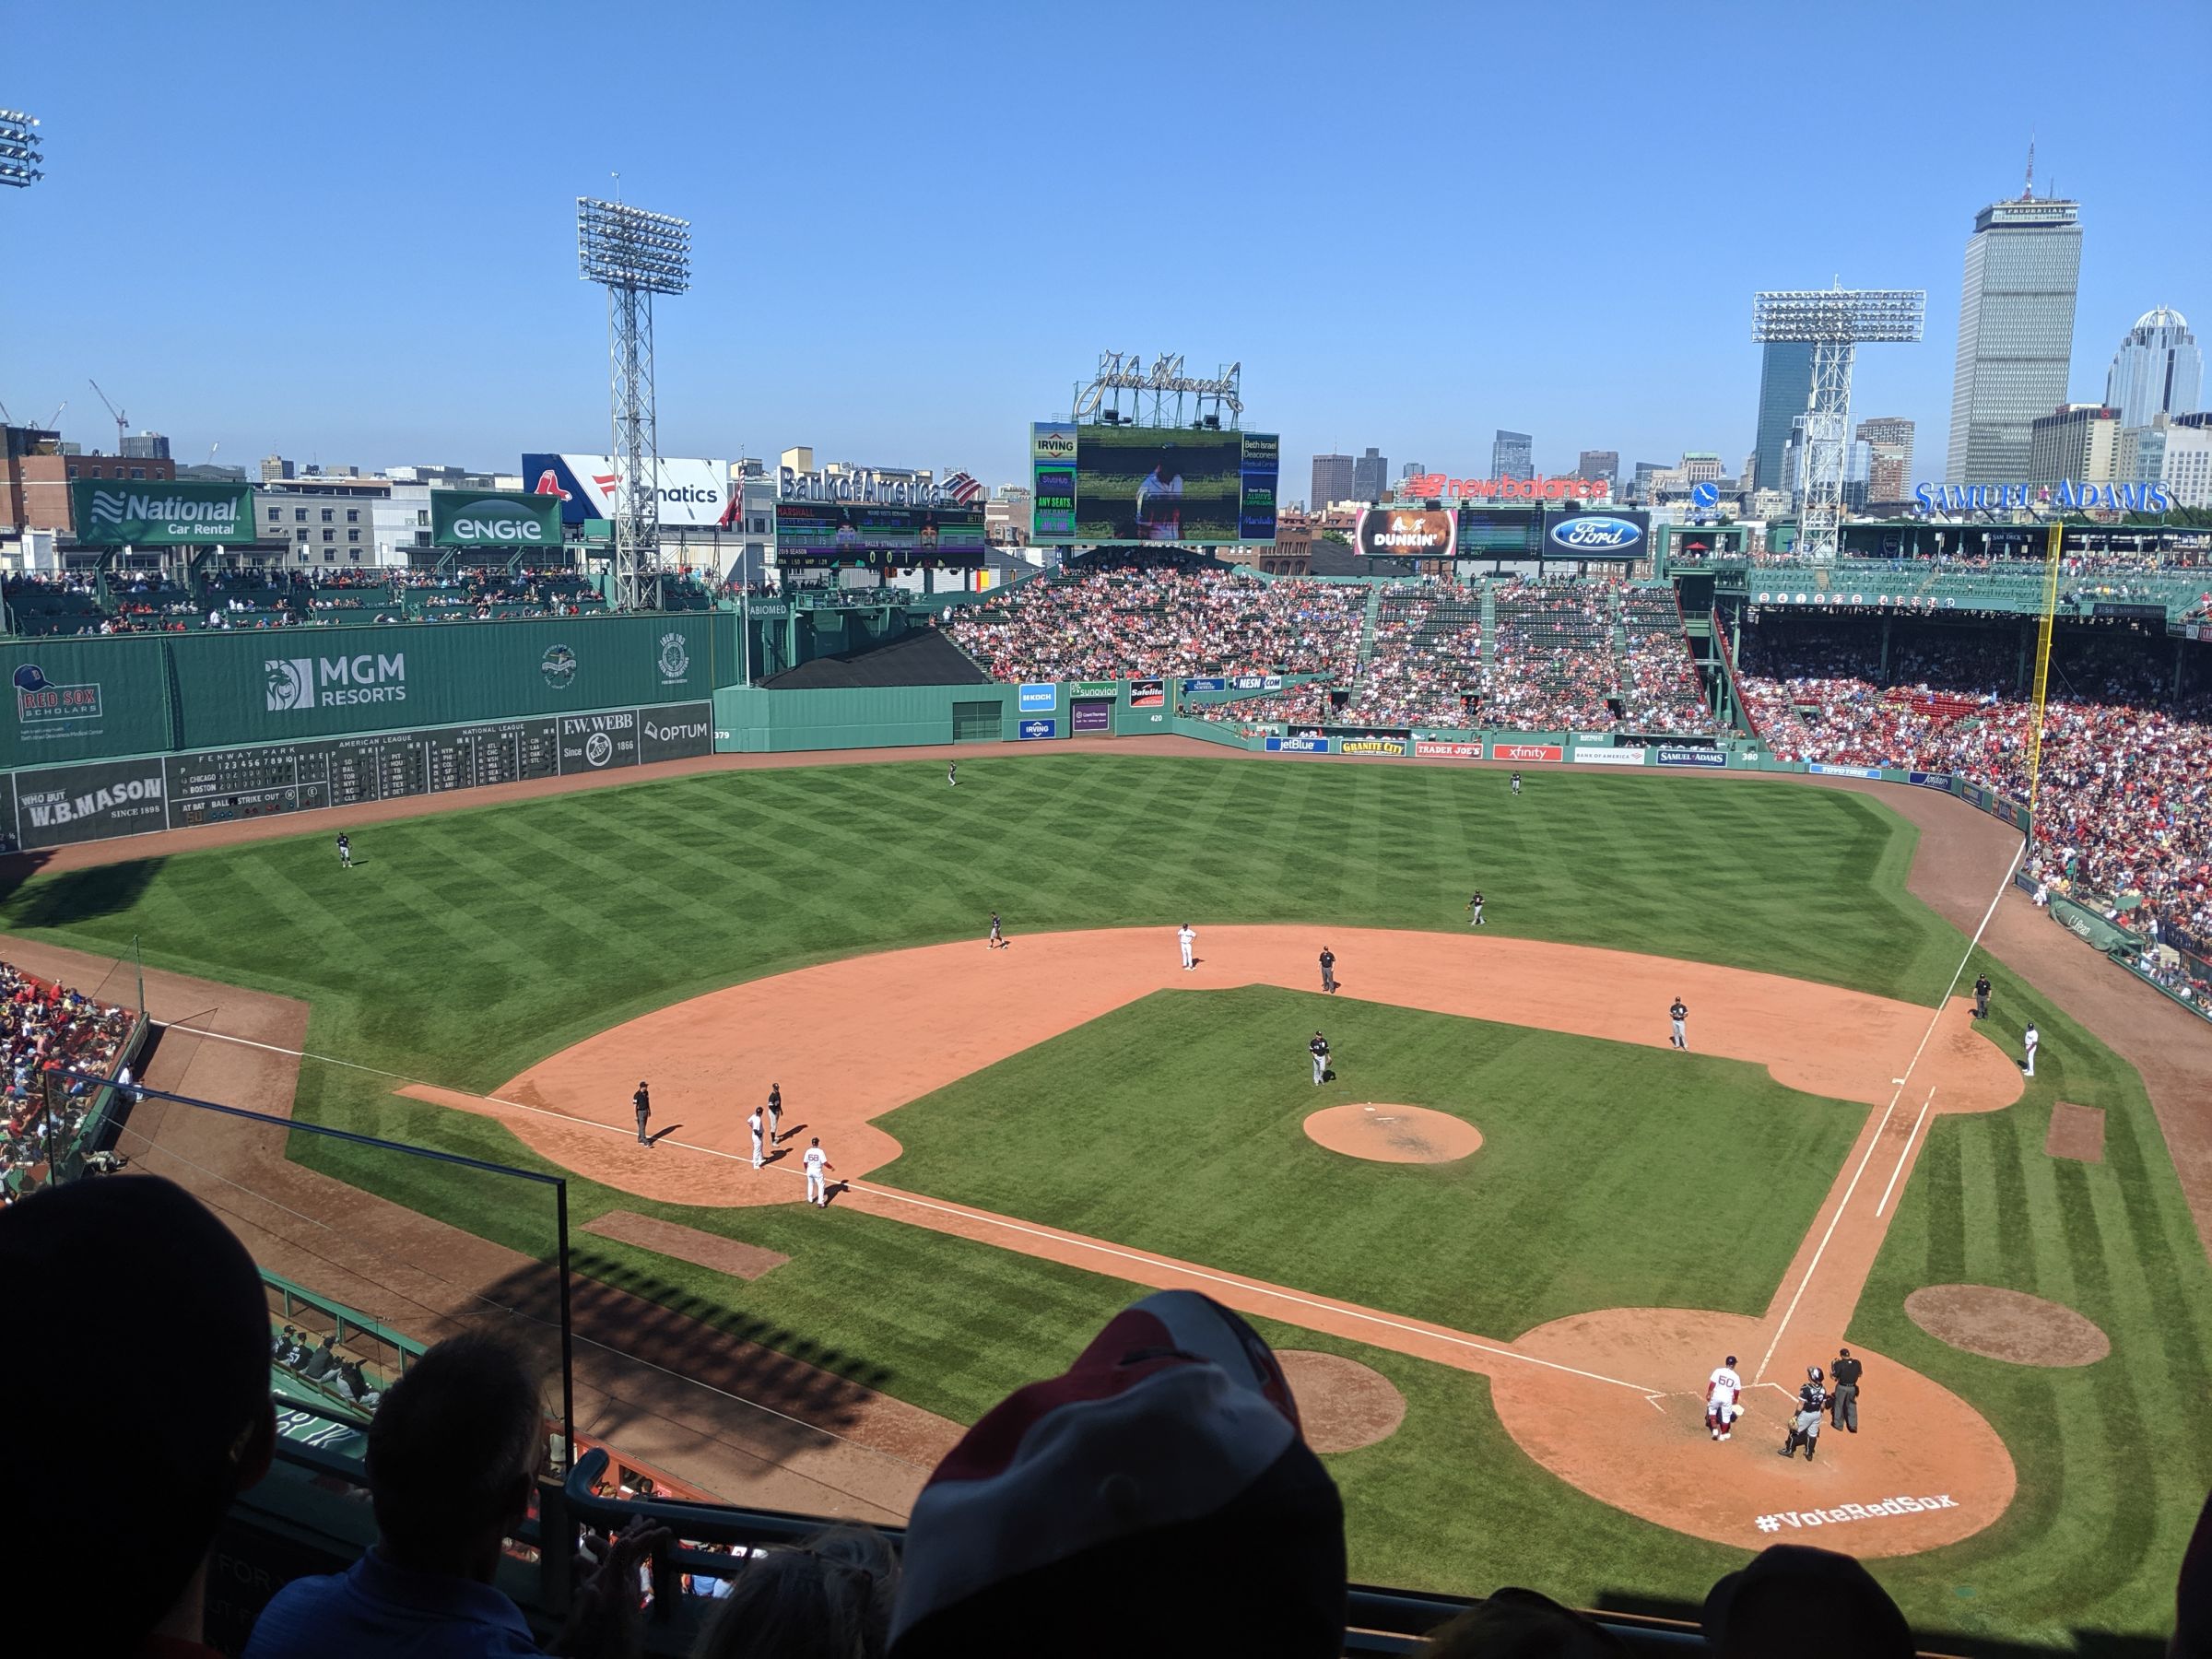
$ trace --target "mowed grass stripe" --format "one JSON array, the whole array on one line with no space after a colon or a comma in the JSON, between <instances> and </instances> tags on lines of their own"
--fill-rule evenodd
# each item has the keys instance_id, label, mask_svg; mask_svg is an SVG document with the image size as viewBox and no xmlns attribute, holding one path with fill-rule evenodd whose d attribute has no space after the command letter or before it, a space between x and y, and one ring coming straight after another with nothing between
<instances>
[{"instance_id":1,"label":"mowed grass stripe","mask_svg":"<svg viewBox=\"0 0 2212 1659\"><path fill-rule=\"evenodd\" d=\"M688 994L837 955L978 935L994 905L1015 931L1143 924L1298 921L1457 931L1477 884L1506 932L1714 961L1933 1002L1964 941L1903 891L1912 833L1873 797L1821 790L1528 769L1518 802L1497 773L1075 755L1002 758L979 749L948 791L940 762L716 774L363 828L362 869L339 872L325 834L39 878L0 900L0 923L114 958L141 935L149 964L310 998L313 1048L464 1087L488 1088L590 1030ZM2004 1136L1981 1119L1937 1119L1852 1334L1962 1394L2005 1433L2024 1486L2014 1512L1975 1540L1877 1569L1925 1631L1966 1628L2053 1641L2076 1630L2161 1630L2182 1546L2211 1474L2212 1441L2201 1433L2212 1288L2148 1106L2126 1068L1993 967L2006 1040L2031 1012L2047 1035L2041 1075ZM822 1353L924 1406L967 1418L1081 1347L1129 1289L1117 1281L845 1213L695 1210L618 1202L794 1256L749 1288L673 1268L640 1294L722 1320L785 1352ZM1614 1595L1697 1598L1732 1555L1595 1506L1539 1470L1498 1430L1482 1380L1418 1367L1401 1437L1341 1460L1356 1562L1383 1578L1471 1593L1518 1581L1585 1604ZM2114 1359L2083 1372L2035 1371L1958 1353L1917 1331L1900 1304L1922 1283L2007 1283L2073 1304L2113 1335ZM537 1161L498 1124L394 1099L360 1074L311 1067L301 1081L300 1115L515 1163ZM1547 1160L1546 1182L1492 1182L1500 1221L1526 1235L1665 1190L1674 1169L1618 1170L1578 1148ZM1472 1256L1454 1269L1465 1308L1527 1319L1580 1296L1583 1307L1644 1299L1636 1266L1599 1245L1520 1291ZM350 1153L345 1177L535 1253L548 1248L541 1213ZM2041 1131L2057 1091L2109 1112L2106 1163L2046 1174ZM1406 1281L1394 1230L1363 1221L1330 1261L1380 1300ZM1711 1210L1677 1201L1657 1234L1726 1258ZM481 957L417 914L425 894L500 942ZM1732 1305L1690 1267L1672 1300ZM1621 1103L1559 1121L1618 1134ZM1775 1154L1825 1182L1834 1158ZM420 889L404 905L379 891L388 877ZM646 1264L609 1256L603 1270L635 1277ZM1252 1230L1277 1218L1239 1195ZM1218 1259L1221 1227L1186 1253ZM592 1188L579 1221L617 1200ZM1249 1147L1212 1167L1253 1171ZM1508 1172L1519 1131L1496 1144ZM727 863L710 888L699 861Z\"/></svg>"}]
</instances>

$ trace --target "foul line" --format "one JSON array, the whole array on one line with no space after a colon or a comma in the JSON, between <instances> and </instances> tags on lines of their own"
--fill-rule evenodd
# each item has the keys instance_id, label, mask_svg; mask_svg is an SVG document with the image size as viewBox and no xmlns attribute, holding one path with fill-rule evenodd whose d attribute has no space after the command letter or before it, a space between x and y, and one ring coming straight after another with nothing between
<instances>
[{"instance_id":1,"label":"foul line","mask_svg":"<svg viewBox=\"0 0 2212 1659\"><path fill-rule=\"evenodd\" d=\"M1884 1216L1891 1194L1911 1157L1914 1144L1930 1109L1936 1089L1932 1087L1900 1153L1875 1213L1877 1218Z\"/></svg>"},{"instance_id":2,"label":"foul line","mask_svg":"<svg viewBox=\"0 0 2212 1659\"><path fill-rule=\"evenodd\" d=\"M1433 1327L1405 1322L1348 1305L1313 1298L1052 1230L920 1197L897 1189L867 1187L848 1180L836 1183L847 1190L982 1222L994 1227L1253 1293L1272 1299L1629 1390L1649 1398L1665 1392L1580 1369ZM176 1028L202 1036L298 1058L341 1065L426 1088L445 1088L380 1067L329 1057L179 1023ZM625 1135L623 1127L551 1109L460 1089L452 1090L512 1109L554 1118L608 1134ZM749 1155L671 1139L665 1145L749 1165ZM801 1171L778 1165L761 1165L778 1174L799 1175Z\"/></svg>"},{"instance_id":3,"label":"foul line","mask_svg":"<svg viewBox=\"0 0 2212 1659\"><path fill-rule=\"evenodd\" d=\"M1965 969L1973 957L2006 890L2009 888L2027 844L2024 839L2009 865L1947 987L1939 998L1920 1040L1796 1288L1753 1379L1759 1382L1797 1308L1852 1198L1860 1179Z\"/></svg>"}]
</instances>

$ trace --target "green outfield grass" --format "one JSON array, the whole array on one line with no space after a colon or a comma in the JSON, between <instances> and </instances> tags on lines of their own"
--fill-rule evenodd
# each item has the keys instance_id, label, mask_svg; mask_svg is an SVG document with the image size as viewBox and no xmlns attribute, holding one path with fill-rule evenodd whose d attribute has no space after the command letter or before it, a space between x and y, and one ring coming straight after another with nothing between
<instances>
[{"instance_id":1,"label":"green outfield grass","mask_svg":"<svg viewBox=\"0 0 2212 1659\"><path fill-rule=\"evenodd\" d=\"M950 792L938 762L716 774L364 828L348 874L322 835L35 879L0 900L0 927L118 955L141 937L147 963L308 998L314 1052L465 1088L487 1088L596 1029L717 985L856 952L980 935L993 908L1011 929L1277 921L1454 930L1477 885L1500 932L1705 959L1933 1002L1964 948L1959 935L1903 891L1914 833L1870 797L1786 785L1530 771L1518 802L1497 772L977 752ZM1936 1122L1852 1335L1929 1373L1987 1412L2014 1453L2022 1491L2010 1514L1975 1540L1877 1568L1923 1629L2030 1636L2162 1630L2186 1528L2212 1475L2212 1438L2203 1433L2212 1285L2171 1169L2134 1074L1993 964L2006 1029L2031 1014L2046 1034L2040 1076L2010 1112ZM655 1206L572 1182L576 1221L619 1204L784 1252L794 1260L749 1285L603 1240L588 1244L587 1271L949 1416L971 1419L1011 1386L1059 1366L1130 1292L1121 1282L853 1213ZM1484 1380L1274 1325L1270 1338L1356 1355L1399 1382L1410 1412L1393 1440L1330 1461L1347 1494L1356 1573L1466 1593L1522 1582L1577 1602L1643 1597L1691 1602L1741 1554L1630 1520L1539 1471L1497 1427ZM1550 1096L1561 1116L1473 1107L1494 1147L1461 1171L1433 1171L1440 1203L1500 1177L1524 1143L1559 1147L1559 1182L1545 1206L1575 1241L1534 1286L1442 1285L1495 1335L1563 1310L1654 1300L1756 1308L1779 1270L1768 1260L1731 1291L1679 1266L1694 1297L1651 1297L1597 1224L1607 1190L1691 1237L1724 1221L1680 1194L1681 1165L1614 1145L1641 1106L1604 1098L1601 1127L1577 1149L1568 1105L1614 1050L1581 1042ZM1230 998L1279 998L1308 1031L1307 998L1265 992L1162 997L1060 1041L1112 1044L1118 1021L1191 1020L1152 1039L1219 1055L1161 1111L1182 1113L1186 1143L1224 1109L1277 1127L1318 1093ZM1530 1073L1547 1037L1337 1002L1327 1013L1359 1093L1452 1108L1455 1065L1481 1077ZM1926 1338L1900 1312L1909 1289L1954 1278L2017 1286L2076 1306L2112 1335L2113 1358L2084 1371L2035 1371L1972 1359ZM296 1109L305 1117L536 1168L543 1164L495 1123L394 1098L374 1075L311 1063ZM1162 1250L1218 1262L1244 1245L1145 1192L1135 1146L1117 1150L1104 1112L1090 1197L1083 1162L1033 1171L1029 1191L1112 1230L1108 1201ZM319 1167L528 1252L545 1249L542 1205L486 1202L482 1182L295 1136ZM986 1167L959 1166L957 1112L988 1105L995 1076L906 1110L910 1152L887 1176L947 1182L998 1180ZM1272 1279L1378 1266L1359 1300L1403 1305L1404 1268L1362 1241L1388 1230L1352 1213L1326 1217L1337 1257L1255 1266ZM2109 1110L2105 1164L2055 1165L2041 1149L2051 1101L2060 1097ZM1798 1237L1807 1199L1788 1172L1755 1171L1758 1196L1785 1214L1727 1219L1728 1240ZM1820 1105L1790 1113L1813 1194L1836 1167L1824 1139L1858 1110ZM1273 1220L1217 1171L1218 1212L1250 1229ZM1636 1088L1662 1089L1673 1055L1624 1053ZM1081 1095L1054 1085L1072 1114L1125 1095L1108 1074ZM1441 1237L1443 1207L1394 1218ZM1764 1077L1692 1057L1698 1076ZM836 1040L865 1041L865 1010Z\"/></svg>"},{"instance_id":2,"label":"green outfield grass","mask_svg":"<svg viewBox=\"0 0 2212 1659\"><path fill-rule=\"evenodd\" d=\"M1758 1065L1277 989L1158 993L879 1119L905 1152L870 1179L1504 1340L1561 1315L1616 1306L1685 1306L1762 1312L1865 1117L1865 1108L1792 1092ZM1486 1138L1477 1156L1428 1168L1364 1161L1323 1149L1300 1129L1309 1112L1349 1100L1429 1107L1473 1122ZM1302 1042L1318 1024L1335 1045L1336 1081L1314 1088ZM1683 1215L1712 1217L1734 1241L1725 1253Z\"/></svg>"}]
</instances>

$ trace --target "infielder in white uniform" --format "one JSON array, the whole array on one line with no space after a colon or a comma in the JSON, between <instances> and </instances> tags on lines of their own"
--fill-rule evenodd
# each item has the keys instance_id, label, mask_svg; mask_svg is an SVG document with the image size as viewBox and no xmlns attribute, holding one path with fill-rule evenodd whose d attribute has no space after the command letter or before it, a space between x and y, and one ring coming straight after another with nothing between
<instances>
[{"instance_id":1,"label":"infielder in white uniform","mask_svg":"<svg viewBox=\"0 0 2212 1659\"><path fill-rule=\"evenodd\" d=\"M1738 1373L1735 1369L1738 1359L1732 1354L1710 1374L1706 1393L1706 1421L1713 1441L1726 1441L1731 1437L1734 1422L1744 1413L1740 1399L1743 1386Z\"/></svg>"},{"instance_id":2,"label":"infielder in white uniform","mask_svg":"<svg viewBox=\"0 0 2212 1659\"><path fill-rule=\"evenodd\" d=\"M2035 1061L2041 1037L2034 1023L2030 1020L2026 1026L2023 1036L2024 1058L2023 1068L2025 1077L2031 1078L2035 1076Z\"/></svg>"},{"instance_id":3,"label":"infielder in white uniform","mask_svg":"<svg viewBox=\"0 0 2212 1659\"><path fill-rule=\"evenodd\" d=\"M827 1206L825 1173L833 1169L821 1148L818 1137L814 1137L802 1159L806 1172L807 1203L823 1207Z\"/></svg>"},{"instance_id":4,"label":"infielder in white uniform","mask_svg":"<svg viewBox=\"0 0 2212 1659\"><path fill-rule=\"evenodd\" d=\"M756 1169L763 1168L763 1124L760 1111L756 1107L749 1116L747 1122L751 1138L751 1165Z\"/></svg>"},{"instance_id":5,"label":"infielder in white uniform","mask_svg":"<svg viewBox=\"0 0 2212 1659\"><path fill-rule=\"evenodd\" d=\"M1194 951L1195 933L1187 922L1178 929L1177 936L1181 951L1182 966L1186 971L1194 968Z\"/></svg>"}]
</instances>

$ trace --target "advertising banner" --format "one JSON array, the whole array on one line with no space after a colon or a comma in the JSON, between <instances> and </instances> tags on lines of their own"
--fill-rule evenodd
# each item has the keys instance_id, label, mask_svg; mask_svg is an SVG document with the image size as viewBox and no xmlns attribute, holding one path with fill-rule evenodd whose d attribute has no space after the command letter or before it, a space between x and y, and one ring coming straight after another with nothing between
<instances>
[{"instance_id":1,"label":"advertising banner","mask_svg":"<svg viewBox=\"0 0 2212 1659\"><path fill-rule=\"evenodd\" d=\"M1020 683L1018 691L1018 707L1020 712L1051 712L1056 708L1058 690L1056 683Z\"/></svg>"},{"instance_id":2,"label":"advertising banner","mask_svg":"<svg viewBox=\"0 0 2212 1659\"><path fill-rule=\"evenodd\" d=\"M1417 740L1412 747L1415 758L1466 759L1481 759L1485 752L1481 742L1461 742L1432 740Z\"/></svg>"},{"instance_id":3,"label":"advertising banner","mask_svg":"<svg viewBox=\"0 0 2212 1659\"><path fill-rule=\"evenodd\" d=\"M1018 737L1021 740L1051 739L1057 736L1057 721L1053 719L1030 719L1018 722Z\"/></svg>"},{"instance_id":4,"label":"advertising banner","mask_svg":"<svg viewBox=\"0 0 2212 1659\"><path fill-rule=\"evenodd\" d=\"M521 492L488 492L462 489L433 489L430 493L432 544L441 547L557 548L561 541L559 505L551 497Z\"/></svg>"},{"instance_id":5,"label":"advertising banner","mask_svg":"<svg viewBox=\"0 0 2212 1659\"><path fill-rule=\"evenodd\" d=\"M256 537L251 487L245 484L78 479L70 483L72 519L78 544L90 547L134 547L246 545Z\"/></svg>"},{"instance_id":6,"label":"advertising banner","mask_svg":"<svg viewBox=\"0 0 2212 1659\"><path fill-rule=\"evenodd\" d=\"M469 625L306 629L263 632L205 631L160 637L171 665L180 727L176 747L194 749L530 715L697 701L712 694L712 617L706 613L668 613L647 616L526 620Z\"/></svg>"},{"instance_id":7,"label":"advertising banner","mask_svg":"<svg viewBox=\"0 0 2212 1659\"><path fill-rule=\"evenodd\" d=\"M0 766L41 765L159 751L172 747L164 640L153 636L76 641L47 637L0 642L0 661L13 684L13 720L0 722Z\"/></svg>"},{"instance_id":8,"label":"advertising banner","mask_svg":"<svg viewBox=\"0 0 2212 1659\"><path fill-rule=\"evenodd\" d=\"M1231 677L1227 682L1229 688L1243 691L1274 690L1281 689L1283 678L1280 675L1259 676L1247 676Z\"/></svg>"},{"instance_id":9,"label":"advertising banner","mask_svg":"<svg viewBox=\"0 0 2212 1659\"><path fill-rule=\"evenodd\" d=\"M1075 700L1071 706L1072 731L1077 735L1112 733L1113 703L1102 700Z\"/></svg>"},{"instance_id":10,"label":"advertising banner","mask_svg":"<svg viewBox=\"0 0 2212 1659\"><path fill-rule=\"evenodd\" d=\"M987 543L983 508L953 506L908 506L779 500L774 511L778 564L806 565L866 563L884 567L981 569Z\"/></svg>"},{"instance_id":11,"label":"advertising banner","mask_svg":"<svg viewBox=\"0 0 2212 1659\"><path fill-rule=\"evenodd\" d=\"M703 702L640 711L641 736L639 752L641 764L699 757L712 753L712 704Z\"/></svg>"},{"instance_id":12,"label":"advertising banner","mask_svg":"<svg viewBox=\"0 0 2212 1659\"><path fill-rule=\"evenodd\" d=\"M1562 747L1558 745L1494 742L1491 746L1491 758L1498 760L1518 762L1559 762L1563 759Z\"/></svg>"},{"instance_id":13,"label":"advertising banner","mask_svg":"<svg viewBox=\"0 0 2212 1659\"><path fill-rule=\"evenodd\" d=\"M1369 557L1447 559L1454 556L1458 518L1455 511L1395 507L1363 509L1357 523L1354 545L1357 553Z\"/></svg>"},{"instance_id":14,"label":"advertising banner","mask_svg":"<svg viewBox=\"0 0 2212 1659\"><path fill-rule=\"evenodd\" d=\"M1129 705L1134 708L1159 708L1165 706L1165 683L1162 678L1154 677L1129 680Z\"/></svg>"},{"instance_id":15,"label":"advertising banner","mask_svg":"<svg viewBox=\"0 0 2212 1659\"><path fill-rule=\"evenodd\" d=\"M17 778L17 834L22 848L35 849L163 830L167 827L165 775L161 758L134 761L110 762L19 773Z\"/></svg>"},{"instance_id":16,"label":"advertising banner","mask_svg":"<svg viewBox=\"0 0 2212 1659\"><path fill-rule=\"evenodd\" d=\"M1072 422L1032 423L1032 538L1038 542L1064 542L1075 539L1077 521L1077 463L1078 452L1077 427Z\"/></svg>"},{"instance_id":17,"label":"advertising banner","mask_svg":"<svg viewBox=\"0 0 2212 1659\"><path fill-rule=\"evenodd\" d=\"M1645 765L1646 750L1642 747L1578 747L1572 751L1571 763L1632 766Z\"/></svg>"},{"instance_id":18,"label":"advertising banner","mask_svg":"<svg viewBox=\"0 0 2212 1659\"><path fill-rule=\"evenodd\" d=\"M1242 439L1239 539L1247 542L1272 543L1277 537L1279 476L1279 435L1245 432Z\"/></svg>"},{"instance_id":19,"label":"advertising banner","mask_svg":"<svg viewBox=\"0 0 2212 1659\"><path fill-rule=\"evenodd\" d=\"M1373 757L1405 757L1408 752L1408 740L1386 738L1340 738L1335 741L1335 753Z\"/></svg>"},{"instance_id":20,"label":"advertising banner","mask_svg":"<svg viewBox=\"0 0 2212 1659\"><path fill-rule=\"evenodd\" d=\"M1656 763L1663 766L1724 768L1728 764L1728 752L1720 748L1691 746L1660 746L1653 752Z\"/></svg>"},{"instance_id":21,"label":"advertising banner","mask_svg":"<svg viewBox=\"0 0 2212 1659\"><path fill-rule=\"evenodd\" d=\"M1079 680L1070 686L1071 696L1084 698L1118 698L1121 688L1120 682L1113 680Z\"/></svg>"},{"instance_id":22,"label":"advertising banner","mask_svg":"<svg viewBox=\"0 0 2212 1659\"><path fill-rule=\"evenodd\" d=\"M1807 771L1818 774L1845 776L1856 778L1878 780L1882 774L1879 768L1861 767L1812 762L1807 764Z\"/></svg>"},{"instance_id":23,"label":"advertising banner","mask_svg":"<svg viewBox=\"0 0 2212 1659\"><path fill-rule=\"evenodd\" d=\"M1325 737L1270 736L1265 739L1265 749L1269 752L1311 753L1329 753L1331 741Z\"/></svg>"},{"instance_id":24,"label":"advertising banner","mask_svg":"<svg viewBox=\"0 0 2212 1659\"><path fill-rule=\"evenodd\" d=\"M1946 793L1953 793L1953 779L1951 774L1913 771L1907 773L1907 782L1913 785L1933 789Z\"/></svg>"},{"instance_id":25,"label":"advertising banner","mask_svg":"<svg viewBox=\"0 0 2212 1659\"><path fill-rule=\"evenodd\" d=\"M636 765L639 760L639 721L635 710L560 718L559 768L563 774L581 773Z\"/></svg>"},{"instance_id":26,"label":"advertising banner","mask_svg":"<svg viewBox=\"0 0 2212 1659\"><path fill-rule=\"evenodd\" d=\"M592 519L611 519L617 515L619 475L614 460L607 455L535 453L522 455L522 477L531 493L559 499L561 523L578 526ZM728 465L722 459L661 459L655 475L660 522L666 526L708 527L719 524L729 495Z\"/></svg>"},{"instance_id":27,"label":"advertising banner","mask_svg":"<svg viewBox=\"0 0 2212 1659\"><path fill-rule=\"evenodd\" d=\"M1602 510L1571 511L1546 514L1543 557L1547 559L1639 559L1648 556L1649 514L1642 512Z\"/></svg>"},{"instance_id":28,"label":"advertising banner","mask_svg":"<svg viewBox=\"0 0 2212 1659\"><path fill-rule=\"evenodd\" d=\"M1229 680L1220 677L1187 677L1182 681L1182 688L1185 693L1208 692L1218 692L1226 690L1230 684Z\"/></svg>"}]
</instances>

